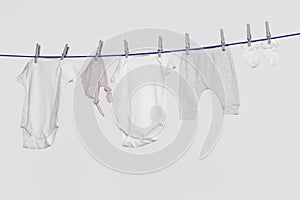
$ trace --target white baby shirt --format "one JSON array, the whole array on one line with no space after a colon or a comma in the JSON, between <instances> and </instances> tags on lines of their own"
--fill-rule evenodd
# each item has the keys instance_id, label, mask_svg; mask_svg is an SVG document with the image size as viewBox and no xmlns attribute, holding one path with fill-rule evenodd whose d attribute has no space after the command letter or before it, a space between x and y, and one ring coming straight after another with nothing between
<instances>
[{"instance_id":1,"label":"white baby shirt","mask_svg":"<svg viewBox=\"0 0 300 200\"><path fill-rule=\"evenodd\" d=\"M115 123L125 136L123 143L125 147L137 148L156 141L158 135L161 131L165 122L165 116L163 111L165 107L165 91L164 84L165 78L169 73L172 68L176 68L169 59L163 55L161 58L156 55L144 55L140 56L124 57L120 58L112 76L111 77L111 83L116 84L113 94L113 109L115 116Z\"/></svg>"},{"instance_id":2,"label":"white baby shirt","mask_svg":"<svg viewBox=\"0 0 300 200\"><path fill-rule=\"evenodd\" d=\"M22 72L17 79L25 88L25 100L23 108L21 127L23 131L23 147L31 149L43 149L52 145L58 128L58 118L57 118L60 101L61 92L63 87L76 78L76 74L71 64L67 60L54 59L56 60L39 59L36 64L33 59L29 61Z\"/></svg>"}]
</instances>

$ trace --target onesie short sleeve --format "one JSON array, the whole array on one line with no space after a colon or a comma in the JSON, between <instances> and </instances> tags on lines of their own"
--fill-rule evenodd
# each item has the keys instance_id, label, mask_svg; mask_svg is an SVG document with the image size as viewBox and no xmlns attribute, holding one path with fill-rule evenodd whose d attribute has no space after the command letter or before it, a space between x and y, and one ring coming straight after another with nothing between
<instances>
[{"instance_id":1,"label":"onesie short sleeve","mask_svg":"<svg viewBox=\"0 0 300 200\"><path fill-rule=\"evenodd\" d=\"M30 69L29 71L30 62L28 62L21 73L17 76L17 82L18 82L23 85L26 86L29 78L29 73Z\"/></svg>"},{"instance_id":2,"label":"onesie short sleeve","mask_svg":"<svg viewBox=\"0 0 300 200\"><path fill-rule=\"evenodd\" d=\"M111 74L110 82L113 83L117 82L117 79L119 79L119 73L122 65L123 66L124 66L126 62L125 62L124 58L119 58L121 59L118 59L115 69L112 75Z\"/></svg>"},{"instance_id":3,"label":"onesie short sleeve","mask_svg":"<svg viewBox=\"0 0 300 200\"><path fill-rule=\"evenodd\" d=\"M173 63L171 59L167 58L165 58L163 65L165 65L164 70L164 76L168 76L175 68L176 70L176 65Z\"/></svg>"},{"instance_id":4,"label":"onesie short sleeve","mask_svg":"<svg viewBox=\"0 0 300 200\"><path fill-rule=\"evenodd\" d=\"M61 78L62 82L62 87L66 86L67 84L76 80L77 76L77 72L74 68L74 67L70 62L66 61L62 61L61 66L62 74Z\"/></svg>"}]
</instances>

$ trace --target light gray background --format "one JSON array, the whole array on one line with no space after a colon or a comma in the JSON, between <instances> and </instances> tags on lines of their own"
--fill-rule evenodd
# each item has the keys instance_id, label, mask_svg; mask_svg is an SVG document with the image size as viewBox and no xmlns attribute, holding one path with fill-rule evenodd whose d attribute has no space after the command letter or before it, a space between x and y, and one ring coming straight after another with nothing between
<instances>
[{"instance_id":1,"label":"light gray background","mask_svg":"<svg viewBox=\"0 0 300 200\"><path fill-rule=\"evenodd\" d=\"M21 131L19 127L24 96L23 87L16 82L16 76L20 73L27 61L26 59L0 58L0 89L1 93L0 104L0 156L1 160L0 175L0 199L45 199L107 199L111 200L124 199L204 199L208 200L273 199L299 199L300 195L298 191L300 175L299 146L299 125L300 97L298 93L300 65L300 38L279 40L280 46L281 65L273 68L263 63L255 71L246 65L241 56L240 46L232 48L235 60L241 95L241 103L240 116L229 117L225 125L222 138L212 154L202 162L197 159L205 133L209 126L207 120L202 123L198 138L183 158L167 169L156 173L138 176L119 173L100 165L85 151L76 135L72 112L72 86L66 89L61 100L60 117L60 127L54 146L44 151L32 151L21 148L22 142ZM15 1L1 1L0 12L1 24L0 53L33 53L36 41L42 44L42 54L60 54L65 43L69 43L71 47L70 54L85 54L94 49L99 39L105 39L121 32L137 28L150 27L160 27L181 32L187 32L201 45L215 44L219 42L219 28L224 27L227 41L237 41L245 38L245 24L251 22L255 38L264 36L264 20L270 20L272 35L300 31L300 14L298 1L286 1L282 2L270 1L187 1L111 1ZM205 93L201 100L201 112L200 120L211 116L209 93ZM80 66L81 61L77 60L73 63ZM120 43L120 53L124 47Z\"/></svg>"}]
</instances>

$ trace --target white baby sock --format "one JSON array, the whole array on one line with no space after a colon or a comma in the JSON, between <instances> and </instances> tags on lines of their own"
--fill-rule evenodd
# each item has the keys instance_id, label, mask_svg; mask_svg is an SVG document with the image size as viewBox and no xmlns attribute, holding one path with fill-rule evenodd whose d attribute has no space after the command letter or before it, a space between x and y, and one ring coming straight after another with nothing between
<instances>
[{"instance_id":1,"label":"white baby sock","mask_svg":"<svg viewBox=\"0 0 300 200\"><path fill-rule=\"evenodd\" d=\"M267 60L267 61L271 66L275 66L279 64L279 60L278 47L279 45L276 43L272 41L272 43L271 44L265 43L264 42L261 46L263 50L263 55Z\"/></svg>"},{"instance_id":2,"label":"white baby sock","mask_svg":"<svg viewBox=\"0 0 300 200\"><path fill-rule=\"evenodd\" d=\"M251 45L253 46L248 47L250 46L242 46L242 55L245 60L249 66L250 65L252 68L256 68L259 64L260 60L259 48L260 47L256 46Z\"/></svg>"}]
</instances>

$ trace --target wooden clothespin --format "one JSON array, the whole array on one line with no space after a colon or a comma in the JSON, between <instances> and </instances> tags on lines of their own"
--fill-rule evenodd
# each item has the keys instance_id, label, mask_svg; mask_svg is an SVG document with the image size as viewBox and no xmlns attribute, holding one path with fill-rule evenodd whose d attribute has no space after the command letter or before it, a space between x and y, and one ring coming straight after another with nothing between
<instances>
[{"instance_id":1,"label":"wooden clothespin","mask_svg":"<svg viewBox=\"0 0 300 200\"><path fill-rule=\"evenodd\" d=\"M37 63L38 61L38 59L40 55L41 44L40 46L37 42L36 46L35 55L34 62Z\"/></svg>"},{"instance_id":2,"label":"wooden clothespin","mask_svg":"<svg viewBox=\"0 0 300 200\"><path fill-rule=\"evenodd\" d=\"M128 58L129 51L128 44L127 40L125 38L124 40L124 47L125 57Z\"/></svg>"},{"instance_id":3,"label":"wooden clothespin","mask_svg":"<svg viewBox=\"0 0 300 200\"><path fill-rule=\"evenodd\" d=\"M270 22L266 21L265 22L266 35L268 42L269 46L271 43L271 36L269 23Z\"/></svg>"},{"instance_id":4,"label":"wooden clothespin","mask_svg":"<svg viewBox=\"0 0 300 200\"><path fill-rule=\"evenodd\" d=\"M162 38L163 37L159 36L158 43L158 57L161 57L161 53L163 50Z\"/></svg>"},{"instance_id":5,"label":"wooden clothespin","mask_svg":"<svg viewBox=\"0 0 300 200\"><path fill-rule=\"evenodd\" d=\"M251 48L251 43L252 37L250 24L247 24L247 38L248 44L247 42L249 48L250 46Z\"/></svg>"},{"instance_id":6,"label":"wooden clothespin","mask_svg":"<svg viewBox=\"0 0 300 200\"><path fill-rule=\"evenodd\" d=\"M100 57L101 53L103 45L103 41L101 39L98 44L97 50L95 55L95 59L97 62L99 55Z\"/></svg>"},{"instance_id":7,"label":"wooden clothespin","mask_svg":"<svg viewBox=\"0 0 300 200\"><path fill-rule=\"evenodd\" d=\"M185 43L186 55L189 55L190 47L190 43L189 34L187 33L185 33Z\"/></svg>"},{"instance_id":8,"label":"wooden clothespin","mask_svg":"<svg viewBox=\"0 0 300 200\"><path fill-rule=\"evenodd\" d=\"M223 29L220 29L221 43L222 47L222 51L225 51L225 38Z\"/></svg>"},{"instance_id":9,"label":"wooden clothespin","mask_svg":"<svg viewBox=\"0 0 300 200\"><path fill-rule=\"evenodd\" d=\"M68 44L66 44L63 51L61 58L62 61L66 56L68 54L69 48Z\"/></svg>"}]
</instances>

